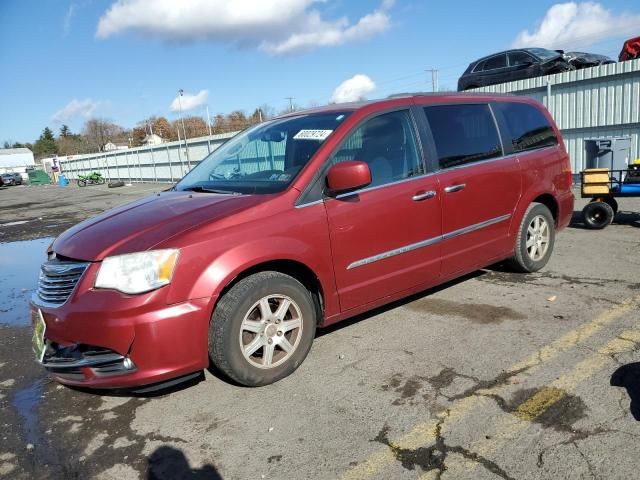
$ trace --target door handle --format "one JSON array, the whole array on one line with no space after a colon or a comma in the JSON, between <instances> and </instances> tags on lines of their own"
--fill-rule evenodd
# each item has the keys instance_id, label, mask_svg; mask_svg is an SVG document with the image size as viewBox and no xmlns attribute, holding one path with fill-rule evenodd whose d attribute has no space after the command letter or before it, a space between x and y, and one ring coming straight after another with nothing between
<instances>
[{"instance_id":1,"label":"door handle","mask_svg":"<svg viewBox=\"0 0 640 480\"><path fill-rule=\"evenodd\" d=\"M466 187L466 184L458 184L456 185L452 185L444 188L445 193L451 193L456 192L462 190Z\"/></svg>"},{"instance_id":2,"label":"door handle","mask_svg":"<svg viewBox=\"0 0 640 480\"><path fill-rule=\"evenodd\" d=\"M432 198L436 196L436 192L434 191L428 191L424 192L419 192L415 194L412 198L413 201L419 201Z\"/></svg>"}]
</instances>

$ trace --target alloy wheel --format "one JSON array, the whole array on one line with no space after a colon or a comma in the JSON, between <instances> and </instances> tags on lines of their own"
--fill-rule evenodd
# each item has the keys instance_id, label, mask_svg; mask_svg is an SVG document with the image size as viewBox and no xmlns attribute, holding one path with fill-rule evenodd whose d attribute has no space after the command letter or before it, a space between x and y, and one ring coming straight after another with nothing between
<instances>
[{"instance_id":1,"label":"alloy wheel","mask_svg":"<svg viewBox=\"0 0 640 480\"><path fill-rule=\"evenodd\" d=\"M529 257L534 261L539 261L544 258L549 247L550 235L550 226L546 219L542 215L538 215L533 218L528 227L527 232L526 247Z\"/></svg>"},{"instance_id":2,"label":"alloy wheel","mask_svg":"<svg viewBox=\"0 0 640 480\"><path fill-rule=\"evenodd\" d=\"M241 350L246 360L251 364L259 368L268 369L276 367L287 361L297 348L302 337L303 322L300 308L292 299L284 295L267 295L254 304L249 310L242 321L239 338Z\"/></svg>"}]
</instances>

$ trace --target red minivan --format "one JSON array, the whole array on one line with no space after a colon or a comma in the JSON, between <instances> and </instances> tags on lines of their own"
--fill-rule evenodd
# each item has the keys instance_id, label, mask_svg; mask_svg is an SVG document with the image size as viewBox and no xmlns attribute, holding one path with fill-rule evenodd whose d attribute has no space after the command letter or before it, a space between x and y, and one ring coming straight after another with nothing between
<instances>
[{"instance_id":1,"label":"red minivan","mask_svg":"<svg viewBox=\"0 0 640 480\"><path fill-rule=\"evenodd\" d=\"M333 105L289 114L246 129L209 155L169 190L110 211L72 227L55 240L41 269L38 291L33 295L34 350L39 361L62 384L98 388L136 387L143 390L163 387L200 374L210 364L236 382L248 386L268 385L292 373L307 356L317 329L506 259L519 272L535 272L544 266L551 256L556 232L569 224L573 209L570 162L558 131L547 111L537 102L523 97L474 94L419 94L361 103Z\"/></svg>"}]
</instances>

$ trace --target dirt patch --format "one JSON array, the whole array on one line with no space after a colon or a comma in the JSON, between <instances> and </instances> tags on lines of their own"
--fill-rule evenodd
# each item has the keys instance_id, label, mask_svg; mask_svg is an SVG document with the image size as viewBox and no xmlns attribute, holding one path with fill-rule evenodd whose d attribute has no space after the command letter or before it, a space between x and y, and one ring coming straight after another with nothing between
<instances>
[{"instance_id":1,"label":"dirt patch","mask_svg":"<svg viewBox=\"0 0 640 480\"><path fill-rule=\"evenodd\" d=\"M437 298L426 297L413 302L406 305L410 310L421 313L426 313L434 315L461 317L474 322L482 324L493 324L500 323L505 320L522 320L528 317L510 308L485 304L477 304L463 303Z\"/></svg>"},{"instance_id":2,"label":"dirt patch","mask_svg":"<svg viewBox=\"0 0 640 480\"><path fill-rule=\"evenodd\" d=\"M570 394L564 390L553 387L544 387L539 389L523 389L515 392L512 398L508 401L496 395L487 395L494 399L502 410L524 420L540 424L546 428L552 428L559 431L575 433L573 425L578 421L586 417L587 406L580 397Z\"/></svg>"}]
</instances>

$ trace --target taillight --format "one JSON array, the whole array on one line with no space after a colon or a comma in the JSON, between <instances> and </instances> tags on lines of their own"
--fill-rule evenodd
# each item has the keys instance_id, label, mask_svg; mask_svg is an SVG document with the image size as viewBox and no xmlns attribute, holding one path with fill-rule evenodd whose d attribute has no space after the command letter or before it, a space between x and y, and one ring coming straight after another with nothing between
<instances>
[{"instance_id":1,"label":"taillight","mask_svg":"<svg viewBox=\"0 0 640 480\"><path fill-rule=\"evenodd\" d=\"M569 189L572 187L573 181L573 176L570 168L566 173L567 181L567 183L566 184Z\"/></svg>"},{"instance_id":2,"label":"taillight","mask_svg":"<svg viewBox=\"0 0 640 480\"><path fill-rule=\"evenodd\" d=\"M565 158L565 163L564 170L566 181L566 188L571 189L573 184L573 178L571 164L568 154Z\"/></svg>"}]
</instances>

